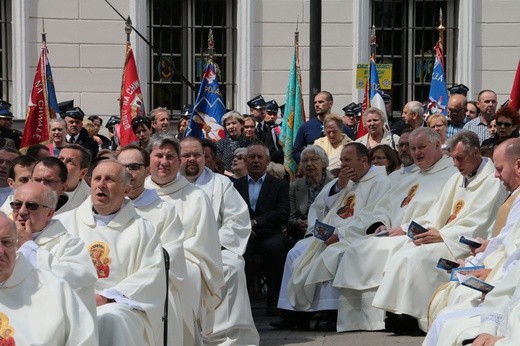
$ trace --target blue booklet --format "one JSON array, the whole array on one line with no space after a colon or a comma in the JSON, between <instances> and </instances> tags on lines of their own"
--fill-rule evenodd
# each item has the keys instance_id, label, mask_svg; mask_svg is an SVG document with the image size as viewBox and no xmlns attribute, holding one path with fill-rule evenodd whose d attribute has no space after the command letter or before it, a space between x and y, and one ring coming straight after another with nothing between
<instances>
[{"instance_id":1,"label":"blue booklet","mask_svg":"<svg viewBox=\"0 0 520 346\"><path fill-rule=\"evenodd\" d=\"M420 225L414 221L412 221L409 226L408 228L408 232L407 234L409 238L414 239L416 235L427 232L428 230Z\"/></svg>"},{"instance_id":2,"label":"blue booklet","mask_svg":"<svg viewBox=\"0 0 520 346\"><path fill-rule=\"evenodd\" d=\"M461 284L468 287L481 292L485 294L489 293L494 287L494 286L473 276L469 276L466 280L462 281L462 283Z\"/></svg>"},{"instance_id":3,"label":"blue booklet","mask_svg":"<svg viewBox=\"0 0 520 346\"><path fill-rule=\"evenodd\" d=\"M313 233L315 237L323 241L325 241L334 233L335 227L322 222L318 220L316 220Z\"/></svg>"}]
</instances>

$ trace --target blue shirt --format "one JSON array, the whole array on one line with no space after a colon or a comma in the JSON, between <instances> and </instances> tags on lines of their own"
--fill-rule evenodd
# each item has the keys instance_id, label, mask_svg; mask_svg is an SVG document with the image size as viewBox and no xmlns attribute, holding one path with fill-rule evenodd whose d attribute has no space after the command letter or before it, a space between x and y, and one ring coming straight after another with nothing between
<instances>
[{"instance_id":1,"label":"blue shirt","mask_svg":"<svg viewBox=\"0 0 520 346\"><path fill-rule=\"evenodd\" d=\"M265 174L256 181L254 181L254 179L248 175L248 189L250 206L253 211L256 210L256 206L261 188L265 179L267 173L263 173Z\"/></svg>"}]
</instances>

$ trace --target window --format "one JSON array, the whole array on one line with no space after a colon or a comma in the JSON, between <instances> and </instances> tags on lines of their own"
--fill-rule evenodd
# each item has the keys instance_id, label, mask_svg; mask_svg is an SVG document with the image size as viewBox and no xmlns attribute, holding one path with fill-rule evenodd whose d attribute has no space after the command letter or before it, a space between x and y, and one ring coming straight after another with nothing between
<instances>
[{"instance_id":1,"label":"window","mask_svg":"<svg viewBox=\"0 0 520 346\"><path fill-rule=\"evenodd\" d=\"M174 118L178 116L184 104L194 104L200 83L208 44L208 33L212 29L215 49L214 54L214 61L218 66L220 70L219 80L221 93L228 108L233 108L236 84L235 79L236 23L236 0L151 0L150 7L149 32L155 51L150 50L150 89L152 104L150 109L161 106L166 107L172 111ZM191 82L195 87L195 91L188 85L187 81ZM188 79L183 80L181 74Z\"/></svg>"},{"instance_id":2,"label":"window","mask_svg":"<svg viewBox=\"0 0 520 346\"><path fill-rule=\"evenodd\" d=\"M439 25L439 13L441 8L443 14L444 38L443 42L445 74L448 87L458 82L454 80L456 69L456 53L458 31L457 26L458 2L454 0L371 0L372 16L371 23L375 26L378 46L376 56L376 62L392 64L392 88L391 92L394 110L401 110L405 103L411 100L426 101L428 98L434 61L433 49L439 37L439 33L437 29Z\"/></svg>"},{"instance_id":3,"label":"window","mask_svg":"<svg viewBox=\"0 0 520 346\"><path fill-rule=\"evenodd\" d=\"M12 36L11 1L1 1L0 4L0 99L12 102L12 73L11 68Z\"/></svg>"}]
</instances>

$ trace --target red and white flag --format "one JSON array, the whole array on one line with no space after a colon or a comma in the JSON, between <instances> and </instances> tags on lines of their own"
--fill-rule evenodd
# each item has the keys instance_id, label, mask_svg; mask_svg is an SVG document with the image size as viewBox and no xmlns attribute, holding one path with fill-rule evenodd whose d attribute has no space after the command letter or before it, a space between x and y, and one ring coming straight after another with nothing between
<instances>
[{"instance_id":1,"label":"red and white flag","mask_svg":"<svg viewBox=\"0 0 520 346\"><path fill-rule=\"evenodd\" d=\"M43 44L41 51L32 88L31 95L26 115L26 119L23 132L23 136L21 142L21 149L25 148L31 145L45 142L49 140L49 135L48 120L51 114L49 106L48 98L46 66L47 62L47 47Z\"/></svg>"},{"instance_id":2,"label":"red and white flag","mask_svg":"<svg viewBox=\"0 0 520 346\"><path fill-rule=\"evenodd\" d=\"M127 145L137 140L132 128L132 119L138 116L146 116L143 99L134 56L130 43L127 43L126 48L126 56L123 73L120 102L120 131L119 138L121 147Z\"/></svg>"}]
</instances>

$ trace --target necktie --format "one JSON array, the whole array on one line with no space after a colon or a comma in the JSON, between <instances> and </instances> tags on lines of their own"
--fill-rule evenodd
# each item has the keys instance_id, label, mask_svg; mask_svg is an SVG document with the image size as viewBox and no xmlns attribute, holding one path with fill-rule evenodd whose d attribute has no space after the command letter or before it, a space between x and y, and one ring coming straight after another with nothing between
<instances>
[{"instance_id":1,"label":"necktie","mask_svg":"<svg viewBox=\"0 0 520 346\"><path fill-rule=\"evenodd\" d=\"M69 142L69 143L74 144L75 142L75 138L72 136L71 135Z\"/></svg>"},{"instance_id":2,"label":"necktie","mask_svg":"<svg viewBox=\"0 0 520 346\"><path fill-rule=\"evenodd\" d=\"M262 123L259 123L257 126L257 132L260 136L263 132L263 128Z\"/></svg>"}]
</instances>

